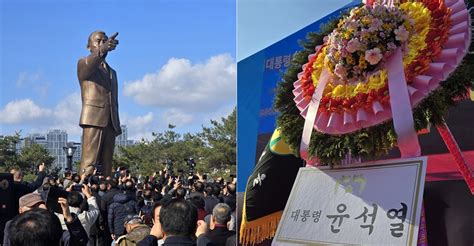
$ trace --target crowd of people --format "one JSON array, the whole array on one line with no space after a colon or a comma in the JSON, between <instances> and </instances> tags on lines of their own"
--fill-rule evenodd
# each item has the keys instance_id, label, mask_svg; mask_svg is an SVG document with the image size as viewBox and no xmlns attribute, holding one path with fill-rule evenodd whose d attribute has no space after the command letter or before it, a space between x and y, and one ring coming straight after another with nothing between
<instances>
[{"instance_id":1,"label":"crowd of people","mask_svg":"<svg viewBox=\"0 0 474 246\"><path fill-rule=\"evenodd\" d=\"M83 246L110 245L128 246L133 245L236 245L236 179L225 181L222 177L212 180L203 175L179 172L176 176L168 168L145 177L132 175L127 169L118 169L113 176L104 176L96 172L91 176L80 176L67 170L61 178L46 174L44 165L39 165L36 181L30 183L24 182L21 170L11 169L14 180L13 193L13 211L17 212L3 226L3 246L29 245L79 245Z\"/></svg>"}]
</instances>

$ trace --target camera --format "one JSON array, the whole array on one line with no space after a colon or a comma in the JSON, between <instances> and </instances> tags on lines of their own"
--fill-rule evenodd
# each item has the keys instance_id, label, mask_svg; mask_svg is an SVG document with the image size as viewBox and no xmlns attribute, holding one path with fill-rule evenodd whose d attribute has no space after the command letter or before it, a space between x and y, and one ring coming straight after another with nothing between
<instances>
[{"instance_id":1,"label":"camera","mask_svg":"<svg viewBox=\"0 0 474 246\"><path fill-rule=\"evenodd\" d=\"M187 159L183 159L187 162L187 164L190 168L192 167L193 169L196 165L196 164L193 158L191 157Z\"/></svg>"},{"instance_id":2,"label":"camera","mask_svg":"<svg viewBox=\"0 0 474 246\"><path fill-rule=\"evenodd\" d=\"M167 159L165 162L165 170L168 174L172 176L173 174L173 163L171 159Z\"/></svg>"},{"instance_id":3,"label":"camera","mask_svg":"<svg viewBox=\"0 0 474 246\"><path fill-rule=\"evenodd\" d=\"M71 190L73 191L80 192L82 191L83 186L81 185L73 185Z\"/></svg>"},{"instance_id":4,"label":"camera","mask_svg":"<svg viewBox=\"0 0 474 246\"><path fill-rule=\"evenodd\" d=\"M184 159L184 162L185 160L189 168L189 175L193 175L194 173L194 169L195 171L196 164L193 158L191 157L187 159Z\"/></svg>"},{"instance_id":5,"label":"camera","mask_svg":"<svg viewBox=\"0 0 474 246\"><path fill-rule=\"evenodd\" d=\"M103 166L101 164L97 164L95 165L96 171L96 175L98 176L102 176L103 174Z\"/></svg>"},{"instance_id":6,"label":"camera","mask_svg":"<svg viewBox=\"0 0 474 246\"><path fill-rule=\"evenodd\" d=\"M173 163L171 159L167 159L165 162L166 168L167 171L172 170L173 166Z\"/></svg>"}]
</instances>

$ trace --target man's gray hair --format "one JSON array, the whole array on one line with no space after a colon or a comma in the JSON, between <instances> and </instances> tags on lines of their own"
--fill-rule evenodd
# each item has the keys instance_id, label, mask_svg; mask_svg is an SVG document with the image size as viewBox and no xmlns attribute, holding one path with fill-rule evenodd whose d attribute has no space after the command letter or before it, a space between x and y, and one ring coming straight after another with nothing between
<instances>
[{"instance_id":1,"label":"man's gray hair","mask_svg":"<svg viewBox=\"0 0 474 246\"><path fill-rule=\"evenodd\" d=\"M221 224L226 225L229 220L230 222L231 218L231 213L232 213L231 209L228 204L222 203L218 203L213 209L212 215L217 224Z\"/></svg>"}]
</instances>

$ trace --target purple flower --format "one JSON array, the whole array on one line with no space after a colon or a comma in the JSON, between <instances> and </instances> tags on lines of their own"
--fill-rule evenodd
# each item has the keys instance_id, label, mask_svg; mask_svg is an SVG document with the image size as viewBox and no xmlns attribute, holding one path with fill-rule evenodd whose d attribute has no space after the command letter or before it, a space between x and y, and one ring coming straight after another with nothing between
<instances>
[{"instance_id":1,"label":"purple flower","mask_svg":"<svg viewBox=\"0 0 474 246\"><path fill-rule=\"evenodd\" d=\"M387 44L387 48L390 50L394 50L398 47L392 42L390 42Z\"/></svg>"},{"instance_id":2,"label":"purple flower","mask_svg":"<svg viewBox=\"0 0 474 246\"><path fill-rule=\"evenodd\" d=\"M409 37L409 33L403 25L400 25L394 32L396 36L395 38L401 42L405 42L408 38Z\"/></svg>"},{"instance_id":3,"label":"purple flower","mask_svg":"<svg viewBox=\"0 0 474 246\"><path fill-rule=\"evenodd\" d=\"M377 18L376 18L372 20L371 27L372 27L376 30L378 30L382 25L383 24L381 20Z\"/></svg>"},{"instance_id":4,"label":"purple flower","mask_svg":"<svg viewBox=\"0 0 474 246\"><path fill-rule=\"evenodd\" d=\"M353 66L352 69L355 74L359 74L361 71L360 67L358 66Z\"/></svg>"},{"instance_id":5,"label":"purple flower","mask_svg":"<svg viewBox=\"0 0 474 246\"><path fill-rule=\"evenodd\" d=\"M377 3L374 6L373 13L374 11L374 14L378 15L382 14L385 10L385 7L384 6Z\"/></svg>"},{"instance_id":6,"label":"purple flower","mask_svg":"<svg viewBox=\"0 0 474 246\"><path fill-rule=\"evenodd\" d=\"M349 54L348 53L347 49L342 49L341 52L341 57L345 57Z\"/></svg>"}]
</instances>

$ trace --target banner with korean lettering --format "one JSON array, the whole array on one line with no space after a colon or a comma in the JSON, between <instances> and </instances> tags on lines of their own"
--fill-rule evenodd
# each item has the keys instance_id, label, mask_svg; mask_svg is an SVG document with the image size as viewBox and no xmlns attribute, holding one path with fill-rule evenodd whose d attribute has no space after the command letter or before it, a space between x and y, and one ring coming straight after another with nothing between
<instances>
[{"instance_id":1,"label":"banner with korean lettering","mask_svg":"<svg viewBox=\"0 0 474 246\"><path fill-rule=\"evenodd\" d=\"M281 49L271 47L266 49L265 52L266 57L262 66L264 66L264 70L262 80L262 89L260 99L259 123L258 134L272 133L275 128L275 124L277 113L273 108L273 102L275 95L276 84L281 80L281 75L289 66L295 52L301 48L295 41L290 47L285 46L286 49Z\"/></svg>"},{"instance_id":2,"label":"banner with korean lettering","mask_svg":"<svg viewBox=\"0 0 474 246\"><path fill-rule=\"evenodd\" d=\"M418 228L421 212L421 207L426 169L426 157L391 160L367 163L349 167L336 167L332 169L308 167L300 169L288 200L275 236L272 245L327 244L384 245L417 245Z\"/></svg>"},{"instance_id":3,"label":"banner with korean lettering","mask_svg":"<svg viewBox=\"0 0 474 246\"><path fill-rule=\"evenodd\" d=\"M237 124L246 127L240 127L237 133L237 137L239 140L237 144L239 165L238 172L239 179L245 180L251 175L259 156L263 151L270 137L275 129L276 118L278 114L273 108L273 103L275 96L275 90L277 85L285 71L290 66L290 62L296 52L301 50L302 48L298 42L305 39L308 33L319 31L321 25L338 16L357 5L361 4L361 0L352 0L351 2L338 9L298 30L284 38L252 55L237 62L237 87L237 111L238 116ZM245 191L245 182L238 182L238 192Z\"/></svg>"},{"instance_id":4,"label":"banner with korean lettering","mask_svg":"<svg viewBox=\"0 0 474 246\"><path fill-rule=\"evenodd\" d=\"M360 1L352 1L339 9L295 32L281 40L273 44L262 50L264 56L255 56L263 59L260 66L263 66L263 74L258 78L253 75L252 84L256 80L260 81L262 86L261 90L260 99L258 131L258 135L265 134L271 134L275 128L276 116L279 114L273 109L273 104L275 96L275 91L277 84L281 81L282 76L290 65L293 58L294 54L302 49L299 40L304 40L309 32L318 32L323 24L336 17L353 7L360 4ZM239 90L242 88L241 83L245 84L244 78L240 77L239 76L238 81Z\"/></svg>"}]
</instances>

